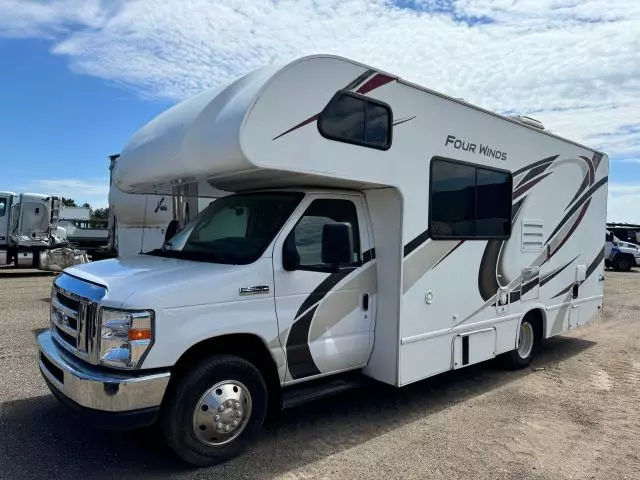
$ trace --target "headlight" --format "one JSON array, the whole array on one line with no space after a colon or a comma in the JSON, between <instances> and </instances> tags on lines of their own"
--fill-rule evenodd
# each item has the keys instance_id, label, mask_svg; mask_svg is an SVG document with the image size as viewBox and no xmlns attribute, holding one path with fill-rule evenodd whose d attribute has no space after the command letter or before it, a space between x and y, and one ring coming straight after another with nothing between
<instances>
[{"instance_id":1,"label":"headlight","mask_svg":"<svg viewBox=\"0 0 640 480\"><path fill-rule=\"evenodd\" d=\"M134 369L139 367L141 362L153 343L153 331L154 311L132 311L101 308L101 327L99 360L102 365L112 367L126 369Z\"/></svg>"}]
</instances>

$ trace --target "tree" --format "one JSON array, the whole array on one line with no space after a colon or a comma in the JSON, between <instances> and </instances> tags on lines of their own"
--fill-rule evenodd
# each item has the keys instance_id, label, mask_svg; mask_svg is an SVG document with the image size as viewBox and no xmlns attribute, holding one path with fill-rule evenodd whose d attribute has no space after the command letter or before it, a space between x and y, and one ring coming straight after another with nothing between
<instances>
[{"instance_id":1,"label":"tree","mask_svg":"<svg viewBox=\"0 0 640 480\"><path fill-rule=\"evenodd\" d=\"M93 212L93 216L94 218L103 219L108 219L109 217L109 208L107 207L105 208L99 208L94 210Z\"/></svg>"},{"instance_id":2,"label":"tree","mask_svg":"<svg viewBox=\"0 0 640 480\"><path fill-rule=\"evenodd\" d=\"M75 207L77 206L74 200L70 198L68 198L62 197L61 200L63 206L70 207Z\"/></svg>"},{"instance_id":3,"label":"tree","mask_svg":"<svg viewBox=\"0 0 640 480\"><path fill-rule=\"evenodd\" d=\"M82 208L87 208L91 209L91 208L90 204L85 202L82 206Z\"/></svg>"}]
</instances>

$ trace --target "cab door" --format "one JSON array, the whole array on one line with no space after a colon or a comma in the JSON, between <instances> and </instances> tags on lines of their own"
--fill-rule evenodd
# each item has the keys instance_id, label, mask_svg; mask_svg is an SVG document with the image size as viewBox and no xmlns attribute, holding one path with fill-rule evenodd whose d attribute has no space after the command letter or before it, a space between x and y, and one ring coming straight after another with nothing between
<instances>
[{"instance_id":1,"label":"cab door","mask_svg":"<svg viewBox=\"0 0 640 480\"><path fill-rule=\"evenodd\" d=\"M363 367L369 358L373 341L374 302L372 297L375 292L375 271L369 233L370 229L364 200L361 196L348 194L316 195L308 194L278 238L273 255L275 296L280 341L287 359L287 382L319 375ZM323 232L327 249L326 225L337 223L349 226L351 241L349 261L340 265L327 264L327 252L323 250Z\"/></svg>"}]
</instances>

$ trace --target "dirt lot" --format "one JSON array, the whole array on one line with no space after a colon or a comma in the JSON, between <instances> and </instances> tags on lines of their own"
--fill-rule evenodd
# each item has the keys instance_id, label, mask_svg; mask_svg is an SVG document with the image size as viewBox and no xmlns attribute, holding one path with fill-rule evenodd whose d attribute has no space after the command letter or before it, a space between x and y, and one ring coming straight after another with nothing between
<instances>
[{"instance_id":1,"label":"dirt lot","mask_svg":"<svg viewBox=\"0 0 640 480\"><path fill-rule=\"evenodd\" d=\"M37 370L33 334L47 325L49 293L52 277L0 272L0 478L217 478L354 479L358 478L527 479L640 479L640 269L627 273L607 273L605 309L595 324L547 343L529 370L507 373L491 363L448 374L399 390L382 387L351 393L285 412L278 423L269 425L259 441L245 456L214 469L191 470L180 464L164 446L153 429L131 433L102 432L90 429L72 418L48 392Z\"/></svg>"}]
</instances>

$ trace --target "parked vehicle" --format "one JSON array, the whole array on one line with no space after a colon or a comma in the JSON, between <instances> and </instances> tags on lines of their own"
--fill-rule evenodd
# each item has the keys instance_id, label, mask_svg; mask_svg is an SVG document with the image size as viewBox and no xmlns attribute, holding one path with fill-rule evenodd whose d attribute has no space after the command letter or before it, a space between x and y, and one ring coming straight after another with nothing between
<instances>
[{"instance_id":1,"label":"parked vehicle","mask_svg":"<svg viewBox=\"0 0 640 480\"><path fill-rule=\"evenodd\" d=\"M89 252L105 247L108 241L108 220L96 219L91 217L91 209L87 207L70 207L62 206L58 222L58 226L65 229L66 237L69 244Z\"/></svg>"},{"instance_id":2,"label":"parked vehicle","mask_svg":"<svg viewBox=\"0 0 640 480\"><path fill-rule=\"evenodd\" d=\"M180 197L175 197L171 195L146 195L125 193L119 189L111 181L109 193L109 205L110 209L108 245L109 256L128 257L160 248L165 240L168 230L181 228L213 201L226 193L212 187L205 182L191 185L188 194ZM119 155L112 155L111 160L111 171L115 166Z\"/></svg>"},{"instance_id":3,"label":"parked vehicle","mask_svg":"<svg viewBox=\"0 0 640 480\"><path fill-rule=\"evenodd\" d=\"M624 223L607 223L607 229L612 233L619 239L633 244L637 246L640 244L640 225Z\"/></svg>"},{"instance_id":4,"label":"parked vehicle","mask_svg":"<svg viewBox=\"0 0 640 480\"><path fill-rule=\"evenodd\" d=\"M0 192L0 266L7 266L37 268L46 263L45 257L53 250L65 249L67 245L66 232L58 226L58 217L60 206L60 200L55 196L32 193L26 193ZM83 261L81 253L71 257L63 268Z\"/></svg>"},{"instance_id":5,"label":"parked vehicle","mask_svg":"<svg viewBox=\"0 0 640 480\"><path fill-rule=\"evenodd\" d=\"M620 241L610 230L607 230L605 240L605 266L620 271L628 271L634 266L640 266L640 249L632 243Z\"/></svg>"},{"instance_id":6,"label":"parked vehicle","mask_svg":"<svg viewBox=\"0 0 640 480\"><path fill-rule=\"evenodd\" d=\"M168 444L180 457L194 465L211 465L238 454L260 429L268 412L340 391L366 378L398 387L499 356L513 368L528 367L541 341L588 323L602 303L608 156L545 131L538 122L523 117L507 118L350 60L331 56L311 56L280 67L264 68L176 105L144 126L126 146L113 171L113 182L126 193L175 195L180 202L192 184L204 181L231 194L215 201L158 249L136 257L113 259L70 268L55 280L52 293L51 328L38 336L40 370L53 393L65 404L98 424L131 428L159 421Z\"/></svg>"}]
</instances>

